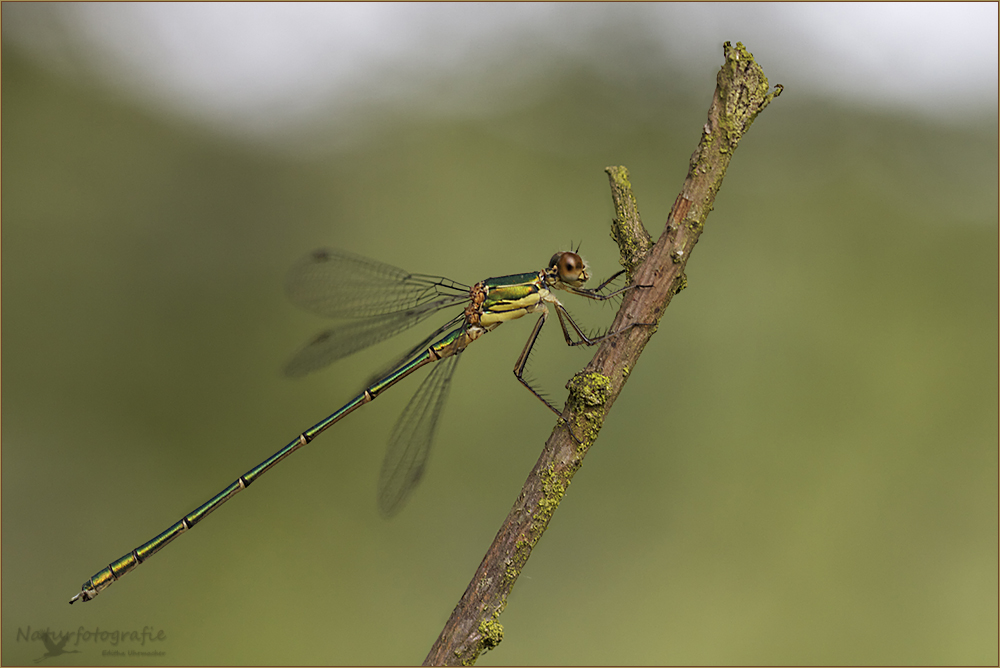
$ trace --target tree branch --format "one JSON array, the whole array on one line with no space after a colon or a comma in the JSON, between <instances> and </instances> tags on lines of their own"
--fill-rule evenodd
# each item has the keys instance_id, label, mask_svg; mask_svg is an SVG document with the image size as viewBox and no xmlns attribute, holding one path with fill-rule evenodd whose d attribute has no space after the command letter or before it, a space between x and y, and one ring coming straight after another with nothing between
<instances>
[{"instance_id":1,"label":"tree branch","mask_svg":"<svg viewBox=\"0 0 1000 668\"><path fill-rule=\"evenodd\" d=\"M733 47L727 42L724 46L725 62L717 76L717 85L698 147L690 159L689 170L659 240L650 248L651 238L643 228L625 167L607 167L617 214L611 234L620 247L622 263L635 285L643 286L627 292L610 331L625 331L604 341L587 367L568 382L569 397L562 414L512 508L464 594L427 657L423 665L472 665L481 652L497 647L504 633L498 620L513 585L545 529L631 372L671 298L686 285L684 270L702 230L735 149L755 118L783 90L779 84L769 95L766 76L741 43Z\"/></svg>"}]
</instances>

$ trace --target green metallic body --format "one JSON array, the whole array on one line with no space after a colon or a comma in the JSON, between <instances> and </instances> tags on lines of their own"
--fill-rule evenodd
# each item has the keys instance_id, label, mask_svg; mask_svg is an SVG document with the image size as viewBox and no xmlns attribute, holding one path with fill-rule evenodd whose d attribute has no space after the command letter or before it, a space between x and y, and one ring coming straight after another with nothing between
<instances>
[{"instance_id":1,"label":"green metallic body","mask_svg":"<svg viewBox=\"0 0 1000 668\"><path fill-rule=\"evenodd\" d=\"M344 417L426 364L460 353L472 342L503 323L544 309L546 302L559 304L549 289L554 280L544 271L486 279L470 290L470 305L466 308L464 322L415 355L405 361L335 412L306 431L270 457L248 471L223 490L160 534L107 566L82 585L82 590L70 602L89 600L199 522L278 463Z\"/></svg>"}]
</instances>

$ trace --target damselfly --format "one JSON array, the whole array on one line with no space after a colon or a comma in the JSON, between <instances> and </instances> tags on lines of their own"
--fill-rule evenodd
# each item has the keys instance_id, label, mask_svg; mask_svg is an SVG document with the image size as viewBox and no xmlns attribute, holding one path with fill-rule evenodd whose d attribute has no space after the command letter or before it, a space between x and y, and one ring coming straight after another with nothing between
<instances>
[{"instance_id":1,"label":"damselfly","mask_svg":"<svg viewBox=\"0 0 1000 668\"><path fill-rule=\"evenodd\" d=\"M558 416L560 411L530 386L523 375L531 350L548 316L548 306L554 307L567 345L592 345L621 331L590 338L578 326L554 294L557 289L595 300L608 300L632 286L604 293L608 285L624 272L618 272L593 290L582 287L589 279L588 268L580 256L572 250L556 253L543 270L488 279L469 287L441 277L415 274L343 251L319 250L306 257L290 273L286 289L292 301L317 314L346 320L342 324L321 333L292 359L285 371L292 376L303 375L406 330L440 310L463 306L462 311L430 334L387 371L374 377L363 392L289 443L159 535L108 565L83 584L82 591L71 598L70 603L90 600L204 518L296 450L310 442L323 431L424 365L440 361L419 387L393 428L379 478L378 502L381 513L389 517L398 511L422 476L429 449L459 356L476 339L505 322L535 313L540 315L513 369L517 379Z\"/></svg>"}]
</instances>

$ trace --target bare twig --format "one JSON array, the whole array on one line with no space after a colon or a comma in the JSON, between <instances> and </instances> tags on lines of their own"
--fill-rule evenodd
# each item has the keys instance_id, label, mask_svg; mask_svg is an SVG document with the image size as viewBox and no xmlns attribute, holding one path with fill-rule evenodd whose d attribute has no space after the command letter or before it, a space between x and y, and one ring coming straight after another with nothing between
<instances>
[{"instance_id":1,"label":"bare twig","mask_svg":"<svg viewBox=\"0 0 1000 668\"><path fill-rule=\"evenodd\" d=\"M782 91L780 84L769 95L767 78L742 44L724 44L725 62L717 77L717 85L697 150L691 156L688 174L670 212L664 232L653 247L640 219L625 167L607 167L616 209L612 235L620 247L623 265L640 288L628 291L610 331L625 331L601 344L591 363L568 382L569 396L564 411L498 534L425 661L425 665L471 665L481 652L498 646L504 631L498 620L514 583L545 529L593 441L672 297L686 285L684 269L701 233L736 146L755 118Z\"/></svg>"}]
</instances>

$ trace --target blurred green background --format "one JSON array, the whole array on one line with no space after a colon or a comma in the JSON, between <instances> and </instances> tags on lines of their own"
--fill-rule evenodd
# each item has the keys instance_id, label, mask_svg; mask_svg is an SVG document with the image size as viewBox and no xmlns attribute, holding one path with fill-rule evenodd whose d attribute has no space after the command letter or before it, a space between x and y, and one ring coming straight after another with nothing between
<instances>
[{"instance_id":1,"label":"blurred green background","mask_svg":"<svg viewBox=\"0 0 1000 668\"><path fill-rule=\"evenodd\" d=\"M338 147L299 154L223 137L178 117L157 113L97 82L45 68L5 43L3 53L2 662L28 665L45 651L32 631L163 630L159 643L91 640L45 665L411 664L421 662L475 570L553 426L553 418L510 374L531 324L506 324L464 354L424 481L400 516L387 523L375 511L375 484L388 432L417 382L412 380L352 416L93 602L65 605L90 575L173 522L349 398L410 340L382 344L304 380L287 380L279 370L295 350L328 323L288 305L281 290L286 269L315 246L337 246L416 272L446 275L464 283L539 268L553 252L577 242L599 278L617 270L605 165L627 165L647 228L658 237L697 143L714 86L714 69L687 82L648 71L613 84L584 68L562 67L511 108L448 117L371 106L368 124L346 139L316 127L316 142ZM505 641L479 664L993 664L997 663L997 116L951 124L837 105L800 94L771 62L764 72L789 88L758 120L740 145L688 270L689 286L673 302L549 529L517 582L504 615ZM590 359L587 350L566 350L556 327L544 332L529 372L561 404L566 380ZM570 310L592 328L608 324L613 310L569 299Z\"/></svg>"}]
</instances>

